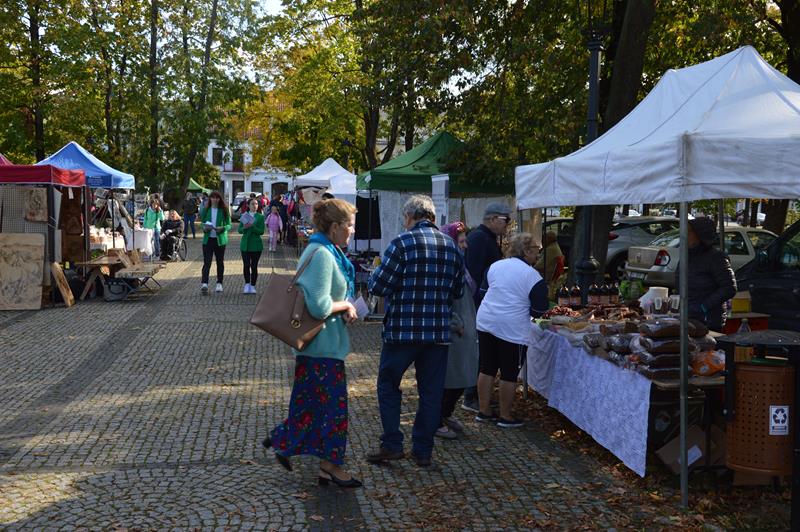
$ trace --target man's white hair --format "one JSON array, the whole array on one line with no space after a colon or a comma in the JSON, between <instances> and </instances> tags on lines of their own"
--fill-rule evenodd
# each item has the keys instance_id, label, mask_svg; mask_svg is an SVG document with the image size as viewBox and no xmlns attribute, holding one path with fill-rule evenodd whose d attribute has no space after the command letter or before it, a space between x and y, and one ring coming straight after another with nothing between
<instances>
[{"instance_id":1,"label":"man's white hair","mask_svg":"<svg viewBox=\"0 0 800 532\"><path fill-rule=\"evenodd\" d=\"M414 220L420 220L424 219L435 220L436 216L434 203L430 197L425 195L414 195L409 198L404 205L403 210L403 214L409 216Z\"/></svg>"}]
</instances>

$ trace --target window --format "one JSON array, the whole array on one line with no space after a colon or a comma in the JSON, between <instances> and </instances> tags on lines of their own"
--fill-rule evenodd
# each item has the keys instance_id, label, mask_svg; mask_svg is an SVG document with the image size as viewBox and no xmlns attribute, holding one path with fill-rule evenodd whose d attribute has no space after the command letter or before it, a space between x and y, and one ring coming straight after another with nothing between
<instances>
[{"instance_id":1,"label":"window","mask_svg":"<svg viewBox=\"0 0 800 532\"><path fill-rule=\"evenodd\" d=\"M638 225L639 228L646 233L652 236L658 236L666 232L678 228L678 222L652 222Z\"/></svg>"},{"instance_id":2,"label":"window","mask_svg":"<svg viewBox=\"0 0 800 532\"><path fill-rule=\"evenodd\" d=\"M748 236L755 250L758 251L764 249L768 246L774 241L776 237L769 233L757 231L748 232Z\"/></svg>"},{"instance_id":3,"label":"window","mask_svg":"<svg viewBox=\"0 0 800 532\"><path fill-rule=\"evenodd\" d=\"M679 247L680 241L680 237L679 230L671 230L661 235L650 243L651 246L664 247L671 247L669 248Z\"/></svg>"},{"instance_id":4,"label":"window","mask_svg":"<svg viewBox=\"0 0 800 532\"><path fill-rule=\"evenodd\" d=\"M233 180L232 183L232 190L234 198L237 194L245 192L244 191L244 181L242 180Z\"/></svg>"},{"instance_id":5,"label":"window","mask_svg":"<svg viewBox=\"0 0 800 532\"><path fill-rule=\"evenodd\" d=\"M212 153L212 164L215 166L223 166L223 148L213 148Z\"/></svg>"},{"instance_id":6,"label":"window","mask_svg":"<svg viewBox=\"0 0 800 532\"><path fill-rule=\"evenodd\" d=\"M264 183L261 181L252 181L251 184L251 192L258 194L262 194L264 190Z\"/></svg>"},{"instance_id":7,"label":"window","mask_svg":"<svg viewBox=\"0 0 800 532\"><path fill-rule=\"evenodd\" d=\"M244 172L244 155L242 149L233 149L233 172Z\"/></svg>"},{"instance_id":8,"label":"window","mask_svg":"<svg viewBox=\"0 0 800 532\"><path fill-rule=\"evenodd\" d=\"M779 256L780 260L781 269L800 270L800 231L792 238L784 243Z\"/></svg>"},{"instance_id":9,"label":"window","mask_svg":"<svg viewBox=\"0 0 800 532\"><path fill-rule=\"evenodd\" d=\"M740 232L725 232L725 252L729 255L748 255L749 253L744 238Z\"/></svg>"}]
</instances>

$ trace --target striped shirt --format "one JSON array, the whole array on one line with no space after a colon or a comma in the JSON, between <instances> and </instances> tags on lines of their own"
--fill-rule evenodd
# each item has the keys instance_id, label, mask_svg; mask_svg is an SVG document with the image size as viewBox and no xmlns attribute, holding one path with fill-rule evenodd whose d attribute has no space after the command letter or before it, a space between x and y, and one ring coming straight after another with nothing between
<instances>
[{"instance_id":1,"label":"striped shirt","mask_svg":"<svg viewBox=\"0 0 800 532\"><path fill-rule=\"evenodd\" d=\"M409 231L402 233L391 242L384 255L382 263L370 278L369 289L372 294L386 298L387 304L384 322L383 340L387 343L400 344L427 343L450 343L450 324L453 299L462 296L464 291L463 260L453 240L439 231L435 225L428 221L421 221Z\"/></svg>"}]
</instances>

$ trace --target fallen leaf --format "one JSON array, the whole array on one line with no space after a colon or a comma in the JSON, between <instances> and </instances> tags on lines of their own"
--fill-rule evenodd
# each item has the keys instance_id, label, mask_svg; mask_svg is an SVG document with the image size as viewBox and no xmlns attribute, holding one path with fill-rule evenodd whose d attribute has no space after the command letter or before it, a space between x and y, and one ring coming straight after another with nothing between
<instances>
[{"instance_id":1,"label":"fallen leaf","mask_svg":"<svg viewBox=\"0 0 800 532\"><path fill-rule=\"evenodd\" d=\"M240 464L245 465L257 465L254 461L250 460L240 460Z\"/></svg>"},{"instance_id":2,"label":"fallen leaf","mask_svg":"<svg viewBox=\"0 0 800 532\"><path fill-rule=\"evenodd\" d=\"M550 484L546 484L545 487L547 489L556 489L561 487L561 485L557 483L548 483Z\"/></svg>"},{"instance_id":3,"label":"fallen leaf","mask_svg":"<svg viewBox=\"0 0 800 532\"><path fill-rule=\"evenodd\" d=\"M488 448L483 447L479 447L474 450L477 452L484 452L488 451Z\"/></svg>"},{"instance_id":4,"label":"fallen leaf","mask_svg":"<svg viewBox=\"0 0 800 532\"><path fill-rule=\"evenodd\" d=\"M651 492L649 495L650 499L654 501L655 502L664 502L666 499L656 493Z\"/></svg>"},{"instance_id":5,"label":"fallen leaf","mask_svg":"<svg viewBox=\"0 0 800 532\"><path fill-rule=\"evenodd\" d=\"M292 495L294 497L303 500L308 499L309 495L309 494L305 492L300 492L302 493L296 493Z\"/></svg>"},{"instance_id":6,"label":"fallen leaf","mask_svg":"<svg viewBox=\"0 0 800 532\"><path fill-rule=\"evenodd\" d=\"M310 518L311 520L319 522L324 521L325 518L323 516L319 515L311 515Z\"/></svg>"}]
</instances>

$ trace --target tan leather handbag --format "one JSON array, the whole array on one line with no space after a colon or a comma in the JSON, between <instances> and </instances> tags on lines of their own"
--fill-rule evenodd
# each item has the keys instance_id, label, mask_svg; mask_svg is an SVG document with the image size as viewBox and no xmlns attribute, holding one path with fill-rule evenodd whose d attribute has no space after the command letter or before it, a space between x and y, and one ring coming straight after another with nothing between
<instances>
[{"instance_id":1,"label":"tan leather handbag","mask_svg":"<svg viewBox=\"0 0 800 532\"><path fill-rule=\"evenodd\" d=\"M294 276L275 274L274 270L268 281L266 288L255 309L250 320L251 324L261 329L299 351L303 351L324 326L324 321L312 317L307 310L303 290L296 283L311 261L319 248L316 248Z\"/></svg>"}]
</instances>

